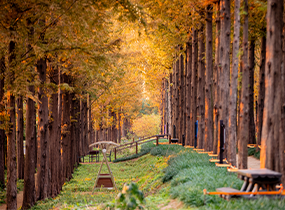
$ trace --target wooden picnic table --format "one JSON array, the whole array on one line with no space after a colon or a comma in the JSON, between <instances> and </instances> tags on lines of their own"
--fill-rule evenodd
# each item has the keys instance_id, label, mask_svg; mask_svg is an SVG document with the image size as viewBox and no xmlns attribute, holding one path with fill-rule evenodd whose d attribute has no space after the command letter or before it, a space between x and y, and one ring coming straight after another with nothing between
<instances>
[{"instance_id":1,"label":"wooden picnic table","mask_svg":"<svg viewBox=\"0 0 285 210\"><path fill-rule=\"evenodd\" d=\"M244 181L243 185L240 191L249 192L255 192L262 190L271 191L275 191L276 189L276 185L281 184L281 179L282 175L281 173L264 168L265 169L242 169L237 171L238 177L242 180Z\"/></svg>"},{"instance_id":2,"label":"wooden picnic table","mask_svg":"<svg viewBox=\"0 0 285 210\"><path fill-rule=\"evenodd\" d=\"M236 171L238 175L238 179L239 178L244 181L244 182L240 190L234 189L230 187L227 187L217 188L217 192L221 192L228 193L230 194L220 194L220 197L222 197L228 200L232 197L245 197L250 198L254 196L253 194L247 195L241 195L240 192L253 193L265 191L277 191L276 186L276 185L281 184L281 180L282 174L278 172L274 171L265 168L263 169L241 169Z\"/></svg>"}]
</instances>

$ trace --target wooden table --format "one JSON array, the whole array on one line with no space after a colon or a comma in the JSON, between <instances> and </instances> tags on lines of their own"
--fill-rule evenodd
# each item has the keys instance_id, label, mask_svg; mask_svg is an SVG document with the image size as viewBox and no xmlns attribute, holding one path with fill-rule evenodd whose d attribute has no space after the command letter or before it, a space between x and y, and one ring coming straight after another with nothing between
<instances>
[{"instance_id":1,"label":"wooden table","mask_svg":"<svg viewBox=\"0 0 285 210\"><path fill-rule=\"evenodd\" d=\"M229 187L217 188L217 192L222 192L231 193L233 194L220 194L220 197L222 197L228 200L233 197L242 197L251 198L255 195L252 194L248 195L241 195L238 193L242 192L275 191L279 191L276 189L276 185L281 184L281 180L282 174L268 169L243 169L241 170L237 170L238 178L239 178L244 181L244 182L240 190L234 189Z\"/></svg>"},{"instance_id":2,"label":"wooden table","mask_svg":"<svg viewBox=\"0 0 285 210\"><path fill-rule=\"evenodd\" d=\"M263 169L248 169L238 170L237 173L239 178L244 181L243 185L240 191L249 192L256 192L261 190L272 191L276 191L276 185L281 184L281 180L282 174L278 172L274 171L265 168Z\"/></svg>"}]
</instances>

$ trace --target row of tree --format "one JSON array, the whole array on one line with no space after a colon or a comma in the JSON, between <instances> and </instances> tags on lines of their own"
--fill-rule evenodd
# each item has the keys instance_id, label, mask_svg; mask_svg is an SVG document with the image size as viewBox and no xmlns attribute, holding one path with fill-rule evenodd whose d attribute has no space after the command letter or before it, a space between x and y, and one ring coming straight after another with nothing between
<instances>
[{"instance_id":1,"label":"row of tree","mask_svg":"<svg viewBox=\"0 0 285 210\"><path fill-rule=\"evenodd\" d=\"M1 72L0 89L1 112L0 149L0 183L3 188L6 184L7 204L7 209L17 209L17 179L24 179L24 190L22 209L27 209L34 205L36 201L58 195L64 182L71 179L74 168L78 165L79 157L87 154L89 150L89 144L96 140L92 122L95 115L91 108L97 103L99 99L115 82L119 82L124 76L124 64L119 61L124 57L119 48L121 44L120 33L115 30L117 24L140 19L139 8L128 1L80 1L74 0L62 2L58 1L5 1L0 2L0 35L1 39L0 48L0 68ZM7 181L6 183L4 173L7 166ZM25 141L25 155L23 148Z\"/></svg>"},{"instance_id":2,"label":"row of tree","mask_svg":"<svg viewBox=\"0 0 285 210\"><path fill-rule=\"evenodd\" d=\"M186 138L186 144L193 146L195 137L194 129L196 120L198 120L198 134L197 147L219 154L218 140L219 136L219 121L224 120L226 138L225 151L228 161L239 168L247 168L247 144L254 144L261 145L261 166L281 172L285 177L284 150L284 88L284 70L282 66L284 62L284 42L283 1L271 0L267 2L258 2L243 0L241 5L240 1L222 0L218 1L205 1L200 5L193 6L190 14L192 19L191 29L185 44L181 43L176 48L176 54L174 58L172 72L163 79L162 84L161 110L162 116L162 131L168 132L181 140L184 134ZM236 148L238 148L238 164L236 160ZM234 12L229 11L234 7ZM213 24L213 12L215 21Z\"/></svg>"}]
</instances>

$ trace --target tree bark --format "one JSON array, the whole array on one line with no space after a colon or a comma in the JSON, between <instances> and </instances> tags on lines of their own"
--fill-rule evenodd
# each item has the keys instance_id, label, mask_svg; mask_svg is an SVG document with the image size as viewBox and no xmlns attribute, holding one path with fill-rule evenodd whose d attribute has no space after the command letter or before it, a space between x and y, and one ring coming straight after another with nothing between
<instances>
[{"instance_id":1,"label":"tree bark","mask_svg":"<svg viewBox=\"0 0 285 210\"><path fill-rule=\"evenodd\" d=\"M4 189L5 187L5 157L4 153L5 135L5 130L1 129L0 130L0 188ZM2 112L5 110L3 98L4 96L4 90L5 68L6 70L5 63L5 58L4 56L0 58L0 111ZM4 122L0 122L1 124Z\"/></svg>"},{"instance_id":2,"label":"tree bark","mask_svg":"<svg viewBox=\"0 0 285 210\"><path fill-rule=\"evenodd\" d=\"M267 11L267 29L266 52L265 82L265 92L264 115L263 123L262 127L261 148L261 153L260 157L261 163L261 168L267 168L272 170L279 171L284 166L280 166L280 154L284 155L284 151L279 151L280 141L284 141L284 139L279 139L279 134L281 115L281 101L282 87L281 72L282 67L281 64L282 58L281 43L282 45L281 39L283 24L282 20L283 14L283 1L273 0L268 0Z\"/></svg>"},{"instance_id":3,"label":"tree bark","mask_svg":"<svg viewBox=\"0 0 285 210\"><path fill-rule=\"evenodd\" d=\"M50 112L49 121L49 130L50 152L50 161L51 179L50 183L51 197L55 197L58 193L58 174L60 169L58 160L60 159L60 146L58 137L59 135L59 131L58 124L60 120L59 118L58 105L58 94L57 92L58 88L56 88L52 94L50 99L49 102L49 106L51 110ZM51 83L53 83L56 87L59 83L59 73L58 68L54 66L55 67L51 67Z\"/></svg>"},{"instance_id":4,"label":"tree bark","mask_svg":"<svg viewBox=\"0 0 285 210\"><path fill-rule=\"evenodd\" d=\"M40 85L38 92L39 103L38 104L38 136L37 140L38 144L37 156L38 160L37 161L37 181L36 190L37 200L42 200L48 197L48 193L49 181L48 177L49 171L49 167L48 163L49 157L49 152L48 129L48 99L45 93L44 87L46 80L46 67L47 69L46 59L42 58L37 61L37 70L39 75Z\"/></svg>"},{"instance_id":5,"label":"tree bark","mask_svg":"<svg viewBox=\"0 0 285 210\"><path fill-rule=\"evenodd\" d=\"M191 112L190 116L191 120L191 126L190 124L191 130L191 134L190 145L192 146L194 145L195 137L195 123L197 119L197 79L198 59L198 36L197 31L194 27L193 29L192 42L192 68L191 87L191 99L192 97L191 104Z\"/></svg>"},{"instance_id":6,"label":"tree bark","mask_svg":"<svg viewBox=\"0 0 285 210\"><path fill-rule=\"evenodd\" d=\"M69 160L70 154L70 107L70 103L71 105L69 93L68 91L63 91L62 98L62 116L61 125L62 131L61 129L62 149L62 183L66 182L65 181L70 179L70 158ZM69 84L69 80L67 75L63 73L63 83L65 83Z\"/></svg>"},{"instance_id":7,"label":"tree bark","mask_svg":"<svg viewBox=\"0 0 285 210\"><path fill-rule=\"evenodd\" d=\"M181 77L181 73L179 63L179 59L176 59L175 64L176 73L175 78L176 89L175 98L175 107L176 105L175 112L175 119L176 133L176 137L179 139L178 142L181 143L181 139L182 141L180 134L181 130L180 125L180 110L181 102L180 98L181 90L181 81L180 83Z\"/></svg>"},{"instance_id":8,"label":"tree bark","mask_svg":"<svg viewBox=\"0 0 285 210\"><path fill-rule=\"evenodd\" d=\"M257 119L257 145L260 145L261 143L262 126L263 122L263 113L264 107L265 89L265 72L266 46L266 36L264 35L261 39L261 55L260 62L259 77L259 81L258 100L258 105L257 110L258 114ZM257 152L259 149L259 147L257 147ZM266 29L264 29L264 32L266 32Z\"/></svg>"},{"instance_id":9,"label":"tree bark","mask_svg":"<svg viewBox=\"0 0 285 210\"><path fill-rule=\"evenodd\" d=\"M75 126L75 132L76 148L76 164L78 167L79 161L80 151L79 147L80 149L80 100L76 98L75 103L75 110L76 116L75 114L76 119Z\"/></svg>"},{"instance_id":10,"label":"tree bark","mask_svg":"<svg viewBox=\"0 0 285 210\"><path fill-rule=\"evenodd\" d=\"M254 111L254 77L255 59L255 37L253 37L250 43L249 50L249 121L249 142L247 143L251 144L255 144L256 143L255 134L255 130Z\"/></svg>"},{"instance_id":11,"label":"tree bark","mask_svg":"<svg viewBox=\"0 0 285 210\"><path fill-rule=\"evenodd\" d=\"M213 87L212 83L213 79L213 57L212 53L213 49L212 42L213 37L212 32L212 19L213 11L212 13L213 8L210 4L209 6L207 6L206 27L206 76L205 97L205 138L204 136L205 141L205 145L204 147L205 151L213 151Z\"/></svg>"},{"instance_id":12,"label":"tree bark","mask_svg":"<svg viewBox=\"0 0 285 210\"><path fill-rule=\"evenodd\" d=\"M8 111L7 111L9 118L9 123L10 125L8 130L6 131L7 135L7 191L6 195L7 199L7 209L17 209L17 173L16 156L16 152L15 147L16 149L15 132L16 127L15 116L15 97L12 92L12 88L15 78L14 69L10 68L14 66L13 62L14 62L16 56L15 53L15 47L16 43L14 41L10 41L8 49L9 55L9 61L10 67L7 78L7 103Z\"/></svg>"},{"instance_id":13,"label":"tree bark","mask_svg":"<svg viewBox=\"0 0 285 210\"><path fill-rule=\"evenodd\" d=\"M17 175L18 179L24 179L24 157L23 144L24 130L23 111L23 100L22 96L19 96L17 99L17 130L16 134L17 148Z\"/></svg>"},{"instance_id":14,"label":"tree bark","mask_svg":"<svg viewBox=\"0 0 285 210\"><path fill-rule=\"evenodd\" d=\"M180 75L179 81L180 79L179 85L180 83L179 88L180 88L179 90L180 94L179 99L179 119L179 132L180 130L179 139L180 143L182 143L182 136L185 135L185 131L184 127L185 123L184 118L185 120L184 115L185 111L184 107L185 101L185 90L184 79L185 81L184 74L184 57L182 53L181 53L179 57L179 77ZM182 50L182 48L179 49Z\"/></svg>"},{"instance_id":15,"label":"tree bark","mask_svg":"<svg viewBox=\"0 0 285 210\"><path fill-rule=\"evenodd\" d=\"M34 205L36 197L35 190L35 177L36 159L37 161L36 154L36 131L35 126L36 128L35 102L30 98L32 97L27 96L26 99L26 140L25 166L24 169L24 181L23 200L22 209L29 209ZM31 44L33 40L33 27L30 27L28 34L28 45L27 49L31 49ZM35 89L33 85L29 85L28 90L33 98L35 95ZM34 82L34 78L33 74L28 80L31 84ZM30 20L27 20L27 25L30 26L31 24ZM32 73L34 72L32 68L28 70Z\"/></svg>"},{"instance_id":16,"label":"tree bark","mask_svg":"<svg viewBox=\"0 0 285 210\"><path fill-rule=\"evenodd\" d=\"M218 137L219 123L218 125L219 119L219 99L220 87L219 83L220 83L219 79L220 75L219 76L220 68L220 30L221 26L220 21L220 1L217 1L216 6L216 21L215 19L216 25L216 29L215 48L215 62L213 76L213 81L214 79L213 86L214 92L213 121L214 132L213 133L213 153L216 154L218 153Z\"/></svg>"},{"instance_id":17,"label":"tree bark","mask_svg":"<svg viewBox=\"0 0 285 210\"><path fill-rule=\"evenodd\" d=\"M233 56L231 81L230 90L230 94L229 115L229 137L228 156L228 160L232 165L236 166L236 153L237 131L237 94L238 76L239 56L238 58L239 49L239 45L240 23L240 0L236 0L235 2L234 17L234 30L233 51L232 56Z\"/></svg>"},{"instance_id":18,"label":"tree bark","mask_svg":"<svg viewBox=\"0 0 285 210\"><path fill-rule=\"evenodd\" d=\"M243 33L243 48L242 69L243 73L242 74L242 83L241 96L240 117L240 125L239 127L240 131L238 143L238 168L241 169L246 169L247 167L247 155L248 151L247 146L249 138L249 125L250 121L249 116L249 75L248 54L248 5L247 0L245 0L244 3L244 12L246 13L244 18Z\"/></svg>"},{"instance_id":19,"label":"tree bark","mask_svg":"<svg viewBox=\"0 0 285 210\"><path fill-rule=\"evenodd\" d=\"M121 107L118 112L118 131L119 133L118 136L119 134L118 139L118 143L121 143Z\"/></svg>"},{"instance_id":20,"label":"tree bark","mask_svg":"<svg viewBox=\"0 0 285 210\"><path fill-rule=\"evenodd\" d=\"M170 72L169 77L169 88L170 96L169 94L170 104L169 108L170 114L170 120L169 127L169 131L172 137L173 137L173 127L174 123L173 114L174 113L173 106L173 99L174 101L173 96L173 74L174 73Z\"/></svg>"},{"instance_id":21,"label":"tree bark","mask_svg":"<svg viewBox=\"0 0 285 210\"><path fill-rule=\"evenodd\" d=\"M191 50L192 52L192 47L191 42L187 42L186 47L186 86L186 125L186 135L185 140L187 145L190 145L191 139L191 121L190 117L191 107L191 73L192 59L192 55Z\"/></svg>"},{"instance_id":22,"label":"tree bark","mask_svg":"<svg viewBox=\"0 0 285 210\"><path fill-rule=\"evenodd\" d=\"M198 148L200 149L204 148L204 144L205 124L205 63L204 59L205 51L205 45L204 41L205 37L204 27L202 25L199 31L198 46L199 52L198 71L198 89L197 106L199 111L198 124Z\"/></svg>"},{"instance_id":23,"label":"tree bark","mask_svg":"<svg viewBox=\"0 0 285 210\"><path fill-rule=\"evenodd\" d=\"M230 0L223 0L221 6L222 17L221 26L221 40L223 40L220 46L221 46L221 51L220 58L221 66L220 79L221 83L220 88L220 107L219 105L220 120L223 120L225 126L225 134L226 132L225 141L226 141L225 148L225 157L227 153L228 139L228 118L229 120L228 113L229 113L228 108L229 100L228 102L229 97L229 93L230 71L230 43L231 25L230 4Z\"/></svg>"}]
</instances>

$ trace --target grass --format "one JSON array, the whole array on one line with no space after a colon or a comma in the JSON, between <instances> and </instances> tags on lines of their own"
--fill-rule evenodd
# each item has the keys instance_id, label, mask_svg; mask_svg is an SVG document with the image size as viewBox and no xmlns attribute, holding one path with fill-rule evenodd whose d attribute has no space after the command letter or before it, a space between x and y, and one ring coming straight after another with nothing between
<instances>
[{"instance_id":1,"label":"grass","mask_svg":"<svg viewBox=\"0 0 285 210\"><path fill-rule=\"evenodd\" d=\"M209 157L205 154L199 154L191 149L185 148L179 145L160 145L157 147L150 143L142 147L142 150L150 150L149 154L145 155L134 160L114 163L109 163L114 176L118 191L110 191L103 189L96 190L92 195L92 191L100 164L81 164L75 171L73 175L73 179L64 184L61 194L55 198L47 199L39 202L31 209L106 209L107 203L114 203L114 200L123 187L124 183L135 182L143 192L146 200L145 207L153 210L160 209L174 199L183 202L185 205L183 209L242 209L248 210L253 209L285 209L285 200L261 197L252 200L240 199L234 199L227 201L216 195L203 195L203 189L207 189L207 191L216 191L216 188L225 187L232 187L240 190L242 183L235 173L227 172L226 168L217 168L214 163L209 163ZM103 167L102 173L107 172L107 168ZM174 205L173 209L181 209L181 207L177 208Z\"/></svg>"},{"instance_id":2,"label":"grass","mask_svg":"<svg viewBox=\"0 0 285 210\"><path fill-rule=\"evenodd\" d=\"M163 183L161 182L163 174L162 169L167 167L166 158L160 157L155 157L150 155L146 155L134 161L128 161L116 163L110 163L110 166L113 173L118 191L109 191L104 189L96 190L92 196L92 191L100 164L81 164L75 171L72 180L64 184L62 193L54 199L48 199L44 201L40 201L31 209L50 209L54 208L65 209L86 209L89 207L99 206L103 209L106 204L114 201L114 199L122 188L125 183L136 182L145 195L150 195L157 192ZM102 173L107 172L107 168L103 167Z\"/></svg>"}]
</instances>

